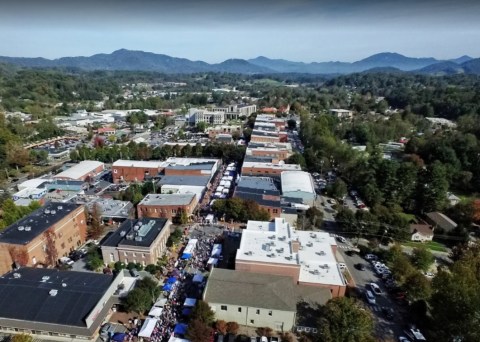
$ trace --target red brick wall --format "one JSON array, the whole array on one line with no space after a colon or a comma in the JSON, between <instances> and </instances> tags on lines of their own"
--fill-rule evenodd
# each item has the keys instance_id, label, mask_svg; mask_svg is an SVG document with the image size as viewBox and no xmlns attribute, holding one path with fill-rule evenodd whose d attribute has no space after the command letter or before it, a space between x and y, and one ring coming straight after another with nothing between
<instances>
[{"instance_id":1,"label":"red brick wall","mask_svg":"<svg viewBox=\"0 0 480 342\"><path fill-rule=\"evenodd\" d=\"M123 181L129 182L133 182L137 181L140 182L144 180L145 176L145 172L149 172L150 176L156 175L163 170L156 168L147 168L135 167L114 166L112 169L112 174L114 183L120 183L123 176Z\"/></svg>"}]
</instances>

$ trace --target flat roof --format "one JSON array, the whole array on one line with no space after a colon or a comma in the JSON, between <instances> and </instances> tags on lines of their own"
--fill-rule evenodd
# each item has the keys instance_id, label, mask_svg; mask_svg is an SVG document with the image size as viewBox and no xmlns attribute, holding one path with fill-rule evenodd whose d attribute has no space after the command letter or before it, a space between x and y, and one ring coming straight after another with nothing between
<instances>
[{"instance_id":1,"label":"flat roof","mask_svg":"<svg viewBox=\"0 0 480 342\"><path fill-rule=\"evenodd\" d=\"M236 191L246 192L253 193L258 193L272 195L280 195L280 192L273 179L274 178L266 177L242 176L240 179L236 188Z\"/></svg>"},{"instance_id":2,"label":"flat roof","mask_svg":"<svg viewBox=\"0 0 480 342\"><path fill-rule=\"evenodd\" d=\"M327 233L321 232L312 232L295 230L284 218L276 218L274 222L260 221L248 221L247 228L242 231L241 243L236 255L236 261L254 262L266 264L270 263L290 265L298 265L300 268L299 282L324 284L345 285L345 281L338 267L337 262L332 247L336 245L336 240ZM299 241L301 247L298 252L293 252L292 242Z\"/></svg>"},{"instance_id":3,"label":"flat roof","mask_svg":"<svg viewBox=\"0 0 480 342\"><path fill-rule=\"evenodd\" d=\"M211 176L187 176L167 175L161 177L157 184L161 186L164 185L182 185L197 186L201 186L206 187L210 180Z\"/></svg>"},{"instance_id":4,"label":"flat roof","mask_svg":"<svg viewBox=\"0 0 480 342\"><path fill-rule=\"evenodd\" d=\"M263 194L256 193L250 192L251 193L247 192L237 191L236 189L234 196L245 200L252 200L258 203L259 205L273 207L280 207L281 203L280 199L275 200L271 199L264 199Z\"/></svg>"},{"instance_id":5,"label":"flat roof","mask_svg":"<svg viewBox=\"0 0 480 342\"><path fill-rule=\"evenodd\" d=\"M255 163L272 163L274 159L272 157L258 156L253 156L245 153L244 162L243 164L250 162ZM248 149L247 150L248 152Z\"/></svg>"},{"instance_id":6,"label":"flat roof","mask_svg":"<svg viewBox=\"0 0 480 342\"><path fill-rule=\"evenodd\" d=\"M162 168L168 166L168 163L164 161L147 161L127 160L116 160L112 165L112 167L126 167L157 168Z\"/></svg>"},{"instance_id":7,"label":"flat roof","mask_svg":"<svg viewBox=\"0 0 480 342\"><path fill-rule=\"evenodd\" d=\"M315 194L315 188L312 177L308 172L300 171L283 171L281 177L282 193L297 192L304 192L311 193Z\"/></svg>"},{"instance_id":8,"label":"flat roof","mask_svg":"<svg viewBox=\"0 0 480 342\"><path fill-rule=\"evenodd\" d=\"M149 247L158 236L168 223L168 220L164 218L144 218L140 219L128 219L121 224L119 228L102 243L102 247L117 247L122 245L129 246Z\"/></svg>"},{"instance_id":9,"label":"flat roof","mask_svg":"<svg viewBox=\"0 0 480 342\"><path fill-rule=\"evenodd\" d=\"M267 131L265 130L256 129L254 128L251 135L254 136L264 136L275 137L279 137L279 136L278 132Z\"/></svg>"},{"instance_id":10,"label":"flat roof","mask_svg":"<svg viewBox=\"0 0 480 342\"><path fill-rule=\"evenodd\" d=\"M301 170L301 166L297 164L274 163L272 163L252 162L244 162L242 168L266 168L282 170L288 171L290 170L295 171L299 171Z\"/></svg>"},{"instance_id":11,"label":"flat roof","mask_svg":"<svg viewBox=\"0 0 480 342\"><path fill-rule=\"evenodd\" d=\"M36 210L27 216L14 223L3 230L0 234L0 243L20 244L24 245L31 241L69 214L79 208L82 205L71 203L57 203L49 202L43 207Z\"/></svg>"},{"instance_id":12,"label":"flat roof","mask_svg":"<svg viewBox=\"0 0 480 342\"><path fill-rule=\"evenodd\" d=\"M203 158L183 158L171 157L166 160L170 165L174 164L179 165L187 165L203 163L211 162L215 163L219 162L219 159Z\"/></svg>"},{"instance_id":13,"label":"flat roof","mask_svg":"<svg viewBox=\"0 0 480 342\"><path fill-rule=\"evenodd\" d=\"M194 194L147 194L144 198L138 205L153 205L157 206L168 205L166 206L172 205L176 206L177 205L186 205L190 204L195 196Z\"/></svg>"},{"instance_id":14,"label":"flat roof","mask_svg":"<svg viewBox=\"0 0 480 342\"><path fill-rule=\"evenodd\" d=\"M130 212L133 207L132 203L128 201L123 201L106 198L97 198L87 203L87 206L90 211L92 210L94 205L98 205L101 212L101 216L108 218L127 218Z\"/></svg>"},{"instance_id":15,"label":"flat roof","mask_svg":"<svg viewBox=\"0 0 480 342\"><path fill-rule=\"evenodd\" d=\"M104 167L104 163L96 161L89 160L85 160L70 168L58 174L53 176L53 178L68 178L73 180L78 179L83 177L89 173L92 172L99 167Z\"/></svg>"},{"instance_id":16,"label":"flat roof","mask_svg":"<svg viewBox=\"0 0 480 342\"><path fill-rule=\"evenodd\" d=\"M331 297L330 289L307 286L295 285L290 276L282 276L216 268L213 268L208 278L204 296L205 301L211 303L227 304L285 311L297 311L297 304L301 302L324 305Z\"/></svg>"},{"instance_id":17,"label":"flat roof","mask_svg":"<svg viewBox=\"0 0 480 342\"><path fill-rule=\"evenodd\" d=\"M86 327L85 319L101 299L114 280L114 276L90 272L63 271L56 269L28 268L21 269L7 273L0 277L0 317L24 321L38 322L81 327ZM58 290L57 294L53 297L48 293L52 290Z\"/></svg>"}]
</instances>

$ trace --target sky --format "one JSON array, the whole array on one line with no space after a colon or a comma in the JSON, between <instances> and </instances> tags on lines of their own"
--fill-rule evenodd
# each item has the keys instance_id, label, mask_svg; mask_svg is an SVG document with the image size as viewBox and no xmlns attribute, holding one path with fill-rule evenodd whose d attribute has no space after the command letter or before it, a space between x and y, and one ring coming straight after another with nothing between
<instances>
[{"instance_id":1,"label":"sky","mask_svg":"<svg viewBox=\"0 0 480 342\"><path fill-rule=\"evenodd\" d=\"M1 0L0 5L0 56L57 58L67 56L88 56L98 53L110 53L121 48L146 51L214 63L230 58L252 58L261 56L307 62L340 61L352 62L380 52L396 52L412 57L433 57L447 59L467 55L480 58L480 1L470 0L239 0L127 0Z\"/></svg>"}]
</instances>

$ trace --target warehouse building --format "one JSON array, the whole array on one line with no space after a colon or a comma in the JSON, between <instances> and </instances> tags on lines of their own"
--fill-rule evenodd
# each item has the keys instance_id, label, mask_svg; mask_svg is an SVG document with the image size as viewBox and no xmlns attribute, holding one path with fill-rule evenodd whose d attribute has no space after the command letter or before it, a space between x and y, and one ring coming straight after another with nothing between
<instances>
[{"instance_id":1,"label":"warehouse building","mask_svg":"<svg viewBox=\"0 0 480 342\"><path fill-rule=\"evenodd\" d=\"M85 160L87 161L82 161L76 165L58 174L53 176L54 179L67 180L72 180L83 181L90 177L94 177L103 171L105 167L103 162L89 160Z\"/></svg>"},{"instance_id":2,"label":"warehouse building","mask_svg":"<svg viewBox=\"0 0 480 342\"><path fill-rule=\"evenodd\" d=\"M209 276L204 295L204 300L209 303L217 319L236 322L241 325L253 327L269 327L276 331L291 331L296 324L297 316L297 306L307 302L312 306L325 304L332 297L328 289L299 285L295 284L289 276L265 274L223 269L213 268Z\"/></svg>"},{"instance_id":3,"label":"warehouse building","mask_svg":"<svg viewBox=\"0 0 480 342\"><path fill-rule=\"evenodd\" d=\"M153 218L164 218L175 221L179 218L183 210L189 218L195 209L198 202L195 194L192 193L188 194L148 194L137 206L138 217L140 218L144 217Z\"/></svg>"},{"instance_id":4,"label":"warehouse building","mask_svg":"<svg viewBox=\"0 0 480 342\"><path fill-rule=\"evenodd\" d=\"M33 268L27 267L12 271L0 277L0 331L9 334L22 333L31 334L42 340L59 340L70 341L77 339L94 340L100 326L111 310L112 306L119 303L119 299L113 295L124 278L123 272L119 272L116 276L87 272L64 271L55 269Z\"/></svg>"},{"instance_id":5,"label":"warehouse building","mask_svg":"<svg viewBox=\"0 0 480 342\"><path fill-rule=\"evenodd\" d=\"M313 206L316 198L316 194L315 189L314 182L311 176L308 172L298 171L285 171L281 173L281 180L282 194L284 197L301 199L303 203L308 205Z\"/></svg>"}]
</instances>

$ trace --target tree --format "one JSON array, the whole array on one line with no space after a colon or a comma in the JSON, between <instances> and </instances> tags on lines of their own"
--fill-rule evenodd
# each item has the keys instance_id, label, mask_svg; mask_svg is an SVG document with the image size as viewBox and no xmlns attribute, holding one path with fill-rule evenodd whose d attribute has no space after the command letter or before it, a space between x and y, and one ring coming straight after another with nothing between
<instances>
[{"instance_id":1,"label":"tree","mask_svg":"<svg viewBox=\"0 0 480 342\"><path fill-rule=\"evenodd\" d=\"M227 332L227 322L223 320L217 320L215 324L216 331L217 329L221 334L225 335Z\"/></svg>"},{"instance_id":2,"label":"tree","mask_svg":"<svg viewBox=\"0 0 480 342\"><path fill-rule=\"evenodd\" d=\"M104 231L104 226L101 219L101 209L98 203L94 203L91 210L89 214L90 221L87 230L87 235L89 239L97 239L103 235Z\"/></svg>"},{"instance_id":3,"label":"tree","mask_svg":"<svg viewBox=\"0 0 480 342\"><path fill-rule=\"evenodd\" d=\"M196 126L197 131L202 133L205 132L205 128L206 130L207 124L204 122L198 122Z\"/></svg>"},{"instance_id":4,"label":"tree","mask_svg":"<svg viewBox=\"0 0 480 342\"><path fill-rule=\"evenodd\" d=\"M437 211L443 209L446 204L447 192L449 184L447 180L447 172L445 167L440 161L435 161L423 172L421 179L419 191L420 191L421 207L425 213L426 212Z\"/></svg>"},{"instance_id":5,"label":"tree","mask_svg":"<svg viewBox=\"0 0 480 342\"><path fill-rule=\"evenodd\" d=\"M287 121L288 129L292 130L296 128L297 124L297 123L294 119L290 119Z\"/></svg>"},{"instance_id":6,"label":"tree","mask_svg":"<svg viewBox=\"0 0 480 342\"><path fill-rule=\"evenodd\" d=\"M176 245L180 242L183 235L183 234L181 230L182 229L176 228L170 235L166 243L167 247L172 247L170 246Z\"/></svg>"},{"instance_id":7,"label":"tree","mask_svg":"<svg viewBox=\"0 0 480 342\"><path fill-rule=\"evenodd\" d=\"M214 322L215 318L215 314L212 310L207 302L200 300L198 300L192 312L192 320L197 320L207 325L211 325Z\"/></svg>"},{"instance_id":8,"label":"tree","mask_svg":"<svg viewBox=\"0 0 480 342\"><path fill-rule=\"evenodd\" d=\"M102 259L99 248L95 247L97 246L93 246L88 250L86 258L87 267L91 270L95 271L103 267L104 265L103 259Z\"/></svg>"},{"instance_id":9,"label":"tree","mask_svg":"<svg viewBox=\"0 0 480 342\"><path fill-rule=\"evenodd\" d=\"M125 307L128 312L137 312L138 314L142 314L148 309L149 309L152 303L151 296L145 291L139 288L135 288L129 292L124 302Z\"/></svg>"},{"instance_id":10,"label":"tree","mask_svg":"<svg viewBox=\"0 0 480 342\"><path fill-rule=\"evenodd\" d=\"M31 335L22 333L23 334L16 334L11 337L10 341L13 342L33 342L33 338Z\"/></svg>"},{"instance_id":11,"label":"tree","mask_svg":"<svg viewBox=\"0 0 480 342\"><path fill-rule=\"evenodd\" d=\"M227 325L227 332L231 334L236 335L238 332L239 328L239 324L236 322L228 322Z\"/></svg>"},{"instance_id":12,"label":"tree","mask_svg":"<svg viewBox=\"0 0 480 342\"><path fill-rule=\"evenodd\" d=\"M342 199L347 193L347 185L342 179L338 178L335 181L327 191L329 192L331 196L338 199Z\"/></svg>"},{"instance_id":13,"label":"tree","mask_svg":"<svg viewBox=\"0 0 480 342\"><path fill-rule=\"evenodd\" d=\"M364 310L361 304L354 299L346 297L330 299L325 306L321 307L319 317L317 323L318 330L317 341L326 342L361 342L374 341L373 336L374 326L372 316L368 311Z\"/></svg>"},{"instance_id":14,"label":"tree","mask_svg":"<svg viewBox=\"0 0 480 342\"><path fill-rule=\"evenodd\" d=\"M422 247L414 248L412 252L412 261L415 266L422 271L426 272L430 267L433 263L435 259L434 255L425 247L423 245Z\"/></svg>"},{"instance_id":15,"label":"tree","mask_svg":"<svg viewBox=\"0 0 480 342\"><path fill-rule=\"evenodd\" d=\"M183 208L182 208L179 213L178 216L178 223L182 225L187 224L188 222L188 216L187 211Z\"/></svg>"},{"instance_id":16,"label":"tree","mask_svg":"<svg viewBox=\"0 0 480 342\"><path fill-rule=\"evenodd\" d=\"M306 166L306 162L305 159L301 153L295 152L288 158L285 161L286 164L295 164L299 165L303 168L307 167Z\"/></svg>"},{"instance_id":17,"label":"tree","mask_svg":"<svg viewBox=\"0 0 480 342\"><path fill-rule=\"evenodd\" d=\"M430 281L421 273L417 271L408 276L407 277L403 287L407 294L407 298L411 301L426 300L430 298L432 292L431 287Z\"/></svg>"},{"instance_id":18,"label":"tree","mask_svg":"<svg viewBox=\"0 0 480 342\"><path fill-rule=\"evenodd\" d=\"M198 319L193 319L189 322L188 326L186 336L187 339L192 342L202 342L209 341L212 333L212 328L211 328L206 324L202 321Z\"/></svg>"}]
</instances>

